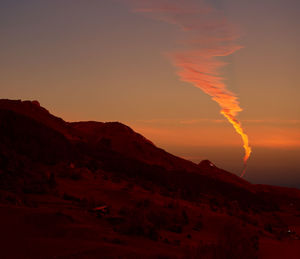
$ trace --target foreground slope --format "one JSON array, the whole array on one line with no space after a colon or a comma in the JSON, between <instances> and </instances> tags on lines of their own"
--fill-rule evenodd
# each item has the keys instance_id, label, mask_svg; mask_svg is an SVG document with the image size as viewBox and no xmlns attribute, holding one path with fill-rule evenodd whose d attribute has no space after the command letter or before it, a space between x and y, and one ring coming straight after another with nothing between
<instances>
[{"instance_id":1,"label":"foreground slope","mask_svg":"<svg viewBox=\"0 0 300 259\"><path fill-rule=\"evenodd\" d=\"M272 186L253 185L204 161L199 165L172 155L157 147L150 141L121 123L82 122L68 123L52 115L37 102L5 100L0 100L0 226L2 230L0 236L4 258L261 258L297 258L300 253L299 239L300 227L300 199L299 190ZM94 210L103 205L108 211Z\"/></svg>"}]
</instances>

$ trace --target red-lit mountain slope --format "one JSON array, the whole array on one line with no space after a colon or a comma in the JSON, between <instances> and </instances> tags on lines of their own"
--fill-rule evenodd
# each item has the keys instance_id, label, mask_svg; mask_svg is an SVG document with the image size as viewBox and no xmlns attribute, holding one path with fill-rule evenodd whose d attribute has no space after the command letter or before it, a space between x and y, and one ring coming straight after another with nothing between
<instances>
[{"instance_id":1,"label":"red-lit mountain slope","mask_svg":"<svg viewBox=\"0 0 300 259\"><path fill-rule=\"evenodd\" d=\"M0 109L13 112L19 115L22 115L64 136L70 143L83 142L94 148L106 148L121 154L126 157L132 158L150 165L157 165L169 170L182 170L207 175L212 178L216 178L225 182L231 183L245 188L249 188L249 184L245 181L234 175L215 167L210 167L195 164L190 161L177 157L157 147L149 140L137 133L127 126L118 122L95 122L91 121L87 122L66 122L62 119L54 116L47 110L39 105L39 102L35 101L7 100L0 100ZM20 129L25 125L19 125Z\"/></svg>"},{"instance_id":2,"label":"red-lit mountain slope","mask_svg":"<svg viewBox=\"0 0 300 259\"><path fill-rule=\"evenodd\" d=\"M154 145L153 143L123 124L116 122L67 122L52 115L37 102L5 100L0 100L0 227L1 258L155 258L208 258L212 259L229 258L243 258L247 259L266 258L299 258L292 255L299 255L300 225L300 191L296 189L251 184L230 173L216 167L208 160L203 161L198 165L170 154Z\"/></svg>"}]
</instances>

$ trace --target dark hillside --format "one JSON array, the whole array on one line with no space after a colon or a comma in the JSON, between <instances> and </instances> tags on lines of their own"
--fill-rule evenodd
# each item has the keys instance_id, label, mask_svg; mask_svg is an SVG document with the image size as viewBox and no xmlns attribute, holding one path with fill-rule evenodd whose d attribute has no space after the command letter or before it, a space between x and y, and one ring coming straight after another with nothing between
<instances>
[{"instance_id":1,"label":"dark hillside","mask_svg":"<svg viewBox=\"0 0 300 259\"><path fill-rule=\"evenodd\" d=\"M170 154L156 146L151 142L125 125L117 122L83 122L69 123L52 115L36 102L4 100L0 100L0 226L0 242L3 246L1 252L4 258L177 258L209 258L213 259L232 258L281 258L287 251L299 251L300 229L300 190L294 189L252 184L215 166L212 162L205 160L198 165Z\"/></svg>"}]
</instances>

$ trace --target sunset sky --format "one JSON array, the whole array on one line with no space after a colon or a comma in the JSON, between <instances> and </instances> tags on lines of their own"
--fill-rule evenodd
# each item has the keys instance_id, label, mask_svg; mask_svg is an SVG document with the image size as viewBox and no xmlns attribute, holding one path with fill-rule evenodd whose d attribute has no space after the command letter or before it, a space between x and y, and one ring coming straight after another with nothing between
<instances>
[{"instance_id":1,"label":"sunset sky","mask_svg":"<svg viewBox=\"0 0 300 259\"><path fill-rule=\"evenodd\" d=\"M184 36L184 32L173 24L150 18L142 13L134 11L129 0L94 0L90 1L76 0L1 0L0 5L0 69L1 73L0 82L1 98L37 100L52 113L69 121L88 120L123 122L154 142L158 146L172 153L198 162L202 159L210 159L216 165L239 175L242 169L243 148L241 138L220 113L220 108L211 98L200 89L187 82L180 81L177 70L166 54L177 49ZM237 95L242 109L238 117L248 135L253 151L245 178L252 182L284 185L300 187L300 82L299 71L300 65L299 0L264 0L258 1L222 0L207 0L211 7L221 12L230 23L234 25L240 36L235 42L244 47L229 56L219 59L228 63L221 71L228 89ZM185 4L190 0L180 2Z\"/></svg>"}]
</instances>

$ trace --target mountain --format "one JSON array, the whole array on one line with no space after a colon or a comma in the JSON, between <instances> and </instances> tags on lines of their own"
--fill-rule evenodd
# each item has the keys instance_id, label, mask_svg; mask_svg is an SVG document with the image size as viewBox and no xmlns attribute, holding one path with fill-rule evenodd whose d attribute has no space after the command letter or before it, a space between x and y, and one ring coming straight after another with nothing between
<instances>
[{"instance_id":1,"label":"mountain","mask_svg":"<svg viewBox=\"0 0 300 259\"><path fill-rule=\"evenodd\" d=\"M74 122L69 124L72 128L76 129L79 135L88 142L96 144L96 145L103 144L115 151L125 156L139 160L148 164L158 165L170 170L179 169L189 170L194 171L198 170L197 166L191 162L172 155L161 149L156 147L152 142L141 135L135 132L129 127L118 122L110 122L106 123L96 122Z\"/></svg>"},{"instance_id":2,"label":"mountain","mask_svg":"<svg viewBox=\"0 0 300 259\"><path fill-rule=\"evenodd\" d=\"M190 161L175 156L155 146L152 142L122 123L116 122L97 122L93 121L81 122L67 122L51 114L36 101L6 100L0 100L0 130L2 137L0 141L2 158L6 164L11 164L15 167L14 163L18 164L18 160L25 161L23 167L41 166L50 166L61 163L69 165L73 164L77 167L86 167L94 171L98 169L114 172L126 177L133 177L143 180L150 180L162 185L168 185L168 189L179 189L190 192L196 196L202 193L212 193L229 197L234 197L242 203L246 201L255 203L264 203L257 195L260 189L235 175L218 168L206 159L197 165ZM9 157L11 153L17 158L12 161ZM264 206L274 206L269 203ZM235 195L239 193L244 195Z\"/></svg>"},{"instance_id":3,"label":"mountain","mask_svg":"<svg viewBox=\"0 0 300 259\"><path fill-rule=\"evenodd\" d=\"M5 230L0 235L0 243L5 245L4 251L6 258L199 258L199 252L203 258L229 258L256 258L263 253L277 259L287 248L291 251L299 251L300 215L300 191L296 189L251 184L237 176L217 167L209 160L201 161L198 165L192 162L175 156L158 147L149 140L120 122L67 122L53 115L40 105L38 101L0 100L0 227ZM15 245L21 246L20 250L12 249ZM59 244L64 244L65 249L61 250ZM38 246L30 244L37 241Z\"/></svg>"}]
</instances>

